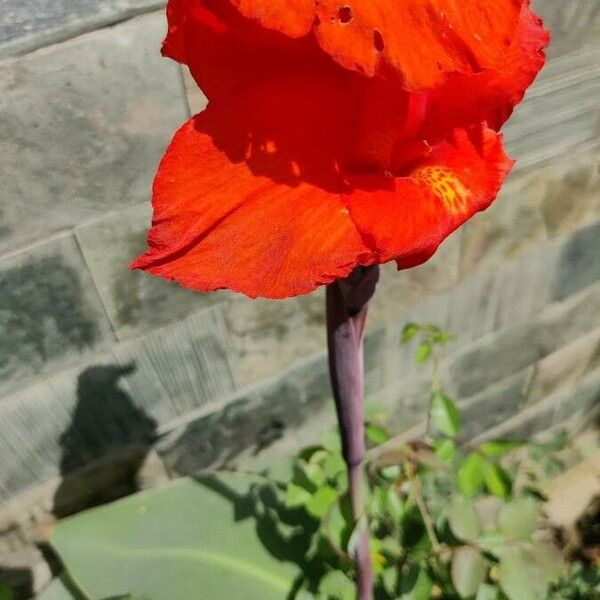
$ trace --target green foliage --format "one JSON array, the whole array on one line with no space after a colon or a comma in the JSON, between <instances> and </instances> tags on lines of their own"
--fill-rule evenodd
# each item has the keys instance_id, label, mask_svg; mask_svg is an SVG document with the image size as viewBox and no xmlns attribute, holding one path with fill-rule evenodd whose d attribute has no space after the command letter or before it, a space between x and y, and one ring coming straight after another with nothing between
<instances>
[{"instance_id":1,"label":"green foliage","mask_svg":"<svg viewBox=\"0 0 600 600\"><path fill-rule=\"evenodd\" d=\"M8 585L0 583L0 600L13 600L13 594L11 589Z\"/></svg>"},{"instance_id":2,"label":"green foliage","mask_svg":"<svg viewBox=\"0 0 600 600\"><path fill-rule=\"evenodd\" d=\"M417 343L415 358L418 363L432 362L433 372L427 433L423 440L397 442L386 428L381 409L368 409L365 436L369 451L366 464L364 518L368 524L369 544L376 581L376 600L590 600L600 589L598 578L579 564L567 570L556 548L541 532L544 498L540 483L563 467L557 455L569 441L563 434L541 444L496 439L474 446L462 442L460 412L454 401L437 384L440 351L453 337L436 326L411 323L403 330L402 343ZM96 600L125 592L143 593L146 600L216 598L255 600L355 600L353 549L364 522L356 523L351 516L346 469L337 432L330 433L320 443L298 452L286 481L232 475L182 484L180 492L164 491L129 499L60 524L50 539L74 578L87 591L85 599Z\"/></svg>"}]
</instances>

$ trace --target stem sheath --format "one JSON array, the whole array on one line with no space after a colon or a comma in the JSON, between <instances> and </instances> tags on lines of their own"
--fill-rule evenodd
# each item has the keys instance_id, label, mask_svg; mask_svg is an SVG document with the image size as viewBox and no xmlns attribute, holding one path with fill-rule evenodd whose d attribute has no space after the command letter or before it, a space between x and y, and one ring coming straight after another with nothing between
<instances>
[{"instance_id":1,"label":"stem sheath","mask_svg":"<svg viewBox=\"0 0 600 600\"><path fill-rule=\"evenodd\" d=\"M379 267L357 268L347 279L334 282L327 289L327 326L330 373L340 428L343 454L348 468L349 489L354 520L363 527L354 555L357 571L357 600L372 600L373 590L373 576L368 543L368 526L363 519L363 461L365 453L364 418L364 378L363 343L368 303L374 293L379 276Z\"/></svg>"}]
</instances>

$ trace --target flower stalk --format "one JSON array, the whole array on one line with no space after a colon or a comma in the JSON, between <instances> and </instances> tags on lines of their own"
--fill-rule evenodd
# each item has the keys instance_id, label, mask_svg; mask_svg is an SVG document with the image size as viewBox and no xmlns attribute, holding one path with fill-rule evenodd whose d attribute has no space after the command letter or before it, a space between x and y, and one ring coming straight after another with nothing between
<instances>
[{"instance_id":1,"label":"flower stalk","mask_svg":"<svg viewBox=\"0 0 600 600\"><path fill-rule=\"evenodd\" d=\"M379 277L379 267L359 267L348 278L334 282L328 286L326 295L329 368L340 428L343 455L348 469L349 491L354 521L360 529L358 541L353 555L357 570L358 600L371 600L373 592L373 578L368 539L368 525L363 517L363 461L366 449L364 431L364 375L363 344L368 304L374 293Z\"/></svg>"}]
</instances>

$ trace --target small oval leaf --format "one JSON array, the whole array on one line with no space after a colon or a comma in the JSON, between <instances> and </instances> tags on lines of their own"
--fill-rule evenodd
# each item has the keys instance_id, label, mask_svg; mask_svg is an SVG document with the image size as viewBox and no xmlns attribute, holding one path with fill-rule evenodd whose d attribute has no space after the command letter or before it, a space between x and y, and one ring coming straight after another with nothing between
<instances>
[{"instance_id":1,"label":"small oval leaf","mask_svg":"<svg viewBox=\"0 0 600 600\"><path fill-rule=\"evenodd\" d=\"M453 555L451 567L452 580L455 587L461 598L468 598L474 596L485 579L487 570L487 565L485 560L479 551L469 546L465 546L458 549Z\"/></svg>"},{"instance_id":2,"label":"small oval leaf","mask_svg":"<svg viewBox=\"0 0 600 600\"><path fill-rule=\"evenodd\" d=\"M466 541L475 541L481 532L480 518L472 502L459 497L454 499L448 513L448 519L451 530L457 538Z\"/></svg>"}]
</instances>

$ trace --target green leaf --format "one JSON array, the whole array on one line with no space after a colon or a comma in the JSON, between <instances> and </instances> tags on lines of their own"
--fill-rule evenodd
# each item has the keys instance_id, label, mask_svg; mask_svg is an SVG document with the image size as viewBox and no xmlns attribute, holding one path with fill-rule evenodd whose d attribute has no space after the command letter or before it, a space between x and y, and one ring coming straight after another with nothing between
<instances>
[{"instance_id":1,"label":"green leaf","mask_svg":"<svg viewBox=\"0 0 600 600\"><path fill-rule=\"evenodd\" d=\"M337 476L337 475L346 471L346 464L343 458L340 454L336 453L331 453L328 458L324 461L323 466L324 471L326 476L328 480L334 480Z\"/></svg>"},{"instance_id":2,"label":"green leaf","mask_svg":"<svg viewBox=\"0 0 600 600\"><path fill-rule=\"evenodd\" d=\"M475 541L481 532L481 525L479 516L472 502L457 496L453 501L448 513L448 519L451 530L458 539L466 541Z\"/></svg>"},{"instance_id":3,"label":"green leaf","mask_svg":"<svg viewBox=\"0 0 600 600\"><path fill-rule=\"evenodd\" d=\"M401 343L406 344L410 342L421 330L421 326L415 323L408 323L404 328L402 332L401 339Z\"/></svg>"},{"instance_id":4,"label":"green leaf","mask_svg":"<svg viewBox=\"0 0 600 600\"><path fill-rule=\"evenodd\" d=\"M335 489L327 485L325 485L317 490L306 503L305 507L309 514L318 519L323 518L331 507L338 499L338 495Z\"/></svg>"},{"instance_id":5,"label":"green leaf","mask_svg":"<svg viewBox=\"0 0 600 600\"><path fill-rule=\"evenodd\" d=\"M379 445L383 444L388 441L391 437L388 431L383 427L371 423L367 423L365 430L365 434L368 441L373 445Z\"/></svg>"},{"instance_id":6,"label":"green leaf","mask_svg":"<svg viewBox=\"0 0 600 600\"><path fill-rule=\"evenodd\" d=\"M288 508L295 508L306 505L306 504L311 498L311 493L305 489L293 483L289 483L286 490L286 496L285 503Z\"/></svg>"},{"instance_id":7,"label":"green leaf","mask_svg":"<svg viewBox=\"0 0 600 600\"><path fill-rule=\"evenodd\" d=\"M391 597L395 597L398 583L398 579L399 573L397 567L389 567L384 570L382 575L382 579L383 585L386 591Z\"/></svg>"},{"instance_id":8,"label":"green leaf","mask_svg":"<svg viewBox=\"0 0 600 600\"><path fill-rule=\"evenodd\" d=\"M457 449L456 444L453 440L449 439L441 439L435 443L435 454L442 460L446 462L451 462L456 458L457 454Z\"/></svg>"},{"instance_id":9,"label":"green leaf","mask_svg":"<svg viewBox=\"0 0 600 600\"><path fill-rule=\"evenodd\" d=\"M480 586L476 596L476 600L498 600L499 595L498 590L495 586L485 583Z\"/></svg>"},{"instance_id":10,"label":"green leaf","mask_svg":"<svg viewBox=\"0 0 600 600\"><path fill-rule=\"evenodd\" d=\"M0 600L13 600L13 594L11 588L6 584L0 583Z\"/></svg>"},{"instance_id":11,"label":"green leaf","mask_svg":"<svg viewBox=\"0 0 600 600\"><path fill-rule=\"evenodd\" d=\"M556 547L547 543L537 543L532 550L532 557L543 580L548 584L559 579L562 573L564 565L561 553ZM600 578L600 571L598 575Z\"/></svg>"},{"instance_id":12,"label":"green leaf","mask_svg":"<svg viewBox=\"0 0 600 600\"><path fill-rule=\"evenodd\" d=\"M487 568L486 561L479 551L469 546L464 546L455 551L452 558L451 569L452 580L455 587L461 598L467 598L475 595L485 579Z\"/></svg>"},{"instance_id":13,"label":"green leaf","mask_svg":"<svg viewBox=\"0 0 600 600\"><path fill-rule=\"evenodd\" d=\"M264 530L260 540L256 533L256 519L247 517L255 512L255 500L247 491L257 481L252 477L236 474L224 476L181 481L159 490L140 494L57 523L51 532L49 541L86 597L96 599L118 597L128 590L136 597L154 600L182 600L186 598L201 596L203 600L280 600L288 596L298 574L293 562L278 559L265 547L272 545L294 553L295 549L291 543L284 545L276 531Z\"/></svg>"},{"instance_id":14,"label":"green leaf","mask_svg":"<svg viewBox=\"0 0 600 600\"><path fill-rule=\"evenodd\" d=\"M341 440L339 432L336 428L335 430L329 431L322 436L321 441L322 446L327 450L337 453L341 452Z\"/></svg>"},{"instance_id":15,"label":"green leaf","mask_svg":"<svg viewBox=\"0 0 600 600\"><path fill-rule=\"evenodd\" d=\"M485 462L479 454L475 453L470 453L462 463L458 471L457 478L457 486L462 495L467 498L471 498L477 495L483 487L485 479Z\"/></svg>"},{"instance_id":16,"label":"green leaf","mask_svg":"<svg viewBox=\"0 0 600 600\"><path fill-rule=\"evenodd\" d=\"M405 572L401 573L400 578L401 600L431 600L431 592L433 587L433 583L425 567L413 565Z\"/></svg>"},{"instance_id":17,"label":"green leaf","mask_svg":"<svg viewBox=\"0 0 600 600\"><path fill-rule=\"evenodd\" d=\"M511 452L524 446L524 442L516 441L491 441L483 443L479 447L479 451L485 456L490 458L499 457Z\"/></svg>"},{"instance_id":18,"label":"green leaf","mask_svg":"<svg viewBox=\"0 0 600 600\"><path fill-rule=\"evenodd\" d=\"M432 353L432 346L429 342L425 342L420 344L417 349L415 355L415 359L418 364L423 364L428 360Z\"/></svg>"},{"instance_id":19,"label":"green leaf","mask_svg":"<svg viewBox=\"0 0 600 600\"><path fill-rule=\"evenodd\" d=\"M449 437L454 437L458 434L460 427L460 414L454 402L448 396L438 391L433 394L430 411L431 423L442 433Z\"/></svg>"},{"instance_id":20,"label":"green leaf","mask_svg":"<svg viewBox=\"0 0 600 600\"><path fill-rule=\"evenodd\" d=\"M318 487L324 484L326 480L326 475L321 465L313 463L302 463L301 468L304 474L309 481Z\"/></svg>"},{"instance_id":21,"label":"green leaf","mask_svg":"<svg viewBox=\"0 0 600 600\"><path fill-rule=\"evenodd\" d=\"M539 596L536 592L536 588L535 581L528 562L527 557L523 551L517 548L508 548L503 554L500 563L500 574L499 579L500 585L505 595L511 600L539 600Z\"/></svg>"},{"instance_id":22,"label":"green leaf","mask_svg":"<svg viewBox=\"0 0 600 600\"><path fill-rule=\"evenodd\" d=\"M524 497L510 501L502 507L498 514L498 526L500 530L507 539L512 540L527 540L535 531L537 526L538 512L538 508L536 502L530 497Z\"/></svg>"},{"instance_id":23,"label":"green leaf","mask_svg":"<svg viewBox=\"0 0 600 600\"><path fill-rule=\"evenodd\" d=\"M493 463L487 463L485 470L485 483L488 490L491 494L505 500L510 497L512 490L512 480L509 474L499 464Z\"/></svg>"},{"instance_id":24,"label":"green leaf","mask_svg":"<svg viewBox=\"0 0 600 600\"><path fill-rule=\"evenodd\" d=\"M328 599L341 600L355 600L356 592L356 588L354 582L342 571L337 570L328 572L321 580L319 584L319 593L325 595Z\"/></svg>"}]
</instances>

